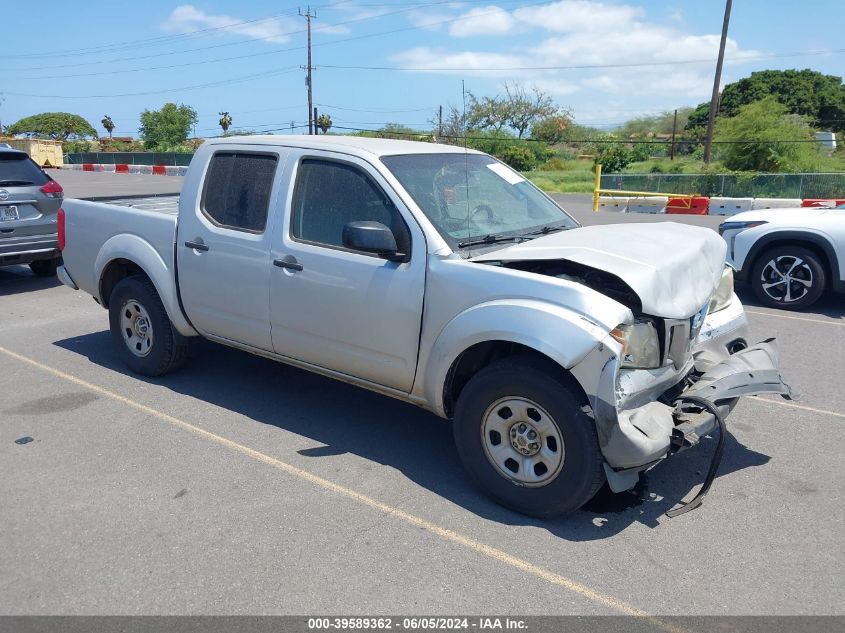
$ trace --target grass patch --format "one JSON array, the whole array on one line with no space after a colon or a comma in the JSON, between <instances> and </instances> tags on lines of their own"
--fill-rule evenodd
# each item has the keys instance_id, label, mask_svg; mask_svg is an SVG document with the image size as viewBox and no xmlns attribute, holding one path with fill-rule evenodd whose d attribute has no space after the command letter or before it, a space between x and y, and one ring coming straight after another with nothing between
<instances>
[{"instance_id":1,"label":"grass patch","mask_svg":"<svg viewBox=\"0 0 845 633\"><path fill-rule=\"evenodd\" d=\"M548 192L563 193L590 193L593 189L595 178L591 169L582 168L578 169L555 171L541 171L537 170L524 173L524 176L541 189Z\"/></svg>"}]
</instances>

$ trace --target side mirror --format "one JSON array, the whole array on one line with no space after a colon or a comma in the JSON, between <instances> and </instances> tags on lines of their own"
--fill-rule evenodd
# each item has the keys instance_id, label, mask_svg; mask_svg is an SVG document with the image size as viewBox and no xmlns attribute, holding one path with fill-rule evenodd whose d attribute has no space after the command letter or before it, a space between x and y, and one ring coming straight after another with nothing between
<instances>
[{"instance_id":1,"label":"side mirror","mask_svg":"<svg viewBox=\"0 0 845 633\"><path fill-rule=\"evenodd\" d=\"M382 223L371 221L357 221L348 223L344 226L342 234L343 245L348 248L378 255L380 257L392 261L406 261L407 257L405 253L399 253L394 233Z\"/></svg>"}]
</instances>

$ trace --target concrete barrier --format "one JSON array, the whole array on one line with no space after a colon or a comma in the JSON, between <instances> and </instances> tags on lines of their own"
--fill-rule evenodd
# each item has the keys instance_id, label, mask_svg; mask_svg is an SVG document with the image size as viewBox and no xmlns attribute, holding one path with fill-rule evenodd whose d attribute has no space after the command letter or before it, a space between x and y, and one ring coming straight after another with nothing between
<instances>
[{"instance_id":1,"label":"concrete barrier","mask_svg":"<svg viewBox=\"0 0 845 633\"><path fill-rule=\"evenodd\" d=\"M804 207L826 207L828 208L845 204L845 199L803 199L801 206Z\"/></svg>"},{"instance_id":2,"label":"concrete barrier","mask_svg":"<svg viewBox=\"0 0 845 633\"><path fill-rule=\"evenodd\" d=\"M115 172L116 170L116 165L114 164L103 164L103 171L106 172Z\"/></svg>"},{"instance_id":3,"label":"concrete barrier","mask_svg":"<svg viewBox=\"0 0 845 633\"><path fill-rule=\"evenodd\" d=\"M152 174L155 175L166 175L165 166L163 165L153 165L152 168Z\"/></svg>"},{"instance_id":4,"label":"concrete barrier","mask_svg":"<svg viewBox=\"0 0 845 633\"><path fill-rule=\"evenodd\" d=\"M115 172L117 173L121 173L126 174L130 173L129 165L127 164L116 164L115 167Z\"/></svg>"},{"instance_id":5,"label":"concrete barrier","mask_svg":"<svg viewBox=\"0 0 845 633\"><path fill-rule=\"evenodd\" d=\"M607 196L599 196L599 209L603 211L626 212L629 199L627 197Z\"/></svg>"},{"instance_id":6,"label":"concrete barrier","mask_svg":"<svg viewBox=\"0 0 845 633\"><path fill-rule=\"evenodd\" d=\"M628 200L627 209L627 213L637 213L656 214L665 213L668 200L668 196L645 196L641 197L633 197Z\"/></svg>"},{"instance_id":7,"label":"concrete barrier","mask_svg":"<svg viewBox=\"0 0 845 633\"><path fill-rule=\"evenodd\" d=\"M666 214L708 215L709 200L707 197L699 196L690 199L684 198L675 198L669 197L666 208Z\"/></svg>"},{"instance_id":8,"label":"concrete barrier","mask_svg":"<svg viewBox=\"0 0 845 633\"><path fill-rule=\"evenodd\" d=\"M758 198L753 198L751 210L771 209L784 208L797 208L802 206L802 199Z\"/></svg>"},{"instance_id":9,"label":"concrete barrier","mask_svg":"<svg viewBox=\"0 0 845 633\"><path fill-rule=\"evenodd\" d=\"M752 210L753 198L738 198L716 197L710 197L709 208L708 215L730 216L742 212Z\"/></svg>"}]
</instances>

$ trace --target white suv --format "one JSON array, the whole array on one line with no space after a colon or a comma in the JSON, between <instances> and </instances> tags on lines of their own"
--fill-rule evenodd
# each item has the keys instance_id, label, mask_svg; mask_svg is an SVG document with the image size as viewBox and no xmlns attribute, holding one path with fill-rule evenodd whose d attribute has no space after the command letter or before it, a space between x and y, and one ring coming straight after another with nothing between
<instances>
[{"instance_id":1,"label":"white suv","mask_svg":"<svg viewBox=\"0 0 845 633\"><path fill-rule=\"evenodd\" d=\"M845 205L832 208L803 208L750 211L738 214L721 224L719 231L728 245L727 261L736 269L738 279L749 282L759 299L767 306L792 310L805 308L816 302L825 290L845 293Z\"/></svg>"}]
</instances>

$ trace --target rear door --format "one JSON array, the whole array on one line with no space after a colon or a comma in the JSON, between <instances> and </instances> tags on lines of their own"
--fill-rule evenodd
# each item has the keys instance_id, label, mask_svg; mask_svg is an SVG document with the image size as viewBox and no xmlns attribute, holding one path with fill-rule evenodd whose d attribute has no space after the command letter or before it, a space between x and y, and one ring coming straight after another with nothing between
<instances>
[{"instance_id":1,"label":"rear door","mask_svg":"<svg viewBox=\"0 0 845 633\"><path fill-rule=\"evenodd\" d=\"M185 311L194 326L203 334L222 338L268 351L272 350L269 313L270 243L271 210L278 207L279 176L285 157L282 149L251 146L226 145L214 152L207 166L201 195L193 198L195 208L180 207L177 241L177 269L180 294Z\"/></svg>"},{"instance_id":2,"label":"rear door","mask_svg":"<svg viewBox=\"0 0 845 633\"><path fill-rule=\"evenodd\" d=\"M61 203L61 196L49 197L40 189L52 180L23 152L0 152L0 239L52 234L56 233L56 213Z\"/></svg>"}]
</instances>

